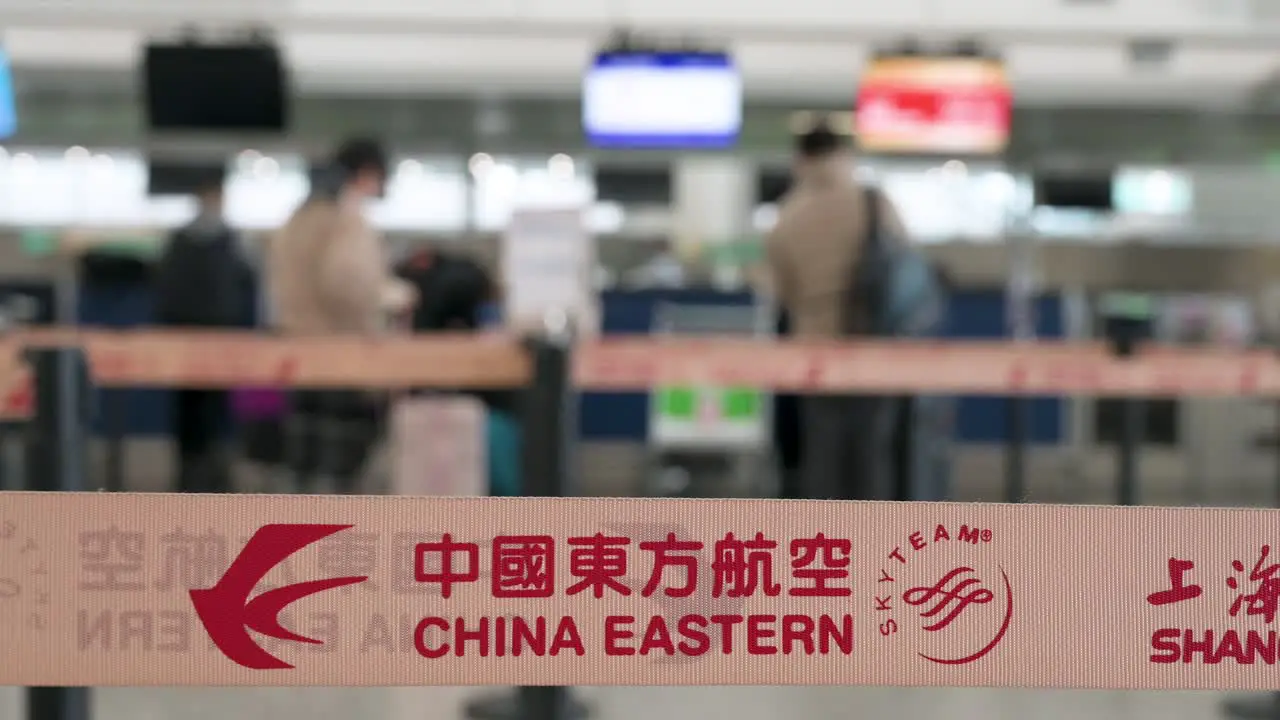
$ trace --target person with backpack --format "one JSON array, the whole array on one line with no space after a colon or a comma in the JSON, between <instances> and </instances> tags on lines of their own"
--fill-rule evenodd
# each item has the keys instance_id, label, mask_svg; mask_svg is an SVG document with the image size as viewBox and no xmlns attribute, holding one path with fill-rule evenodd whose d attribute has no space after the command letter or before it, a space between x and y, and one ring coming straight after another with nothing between
<instances>
[{"instance_id":1,"label":"person with backpack","mask_svg":"<svg viewBox=\"0 0 1280 720\"><path fill-rule=\"evenodd\" d=\"M223 217L223 173L211 172L197 186L198 212L194 220L173 232L155 266L155 321L164 327L218 329L252 327L256 306L253 271L243 252L239 235ZM231 452L224 441L230 429L229 397L225 391L206 389L179 389L172 394L176 449L177 489L183 492L219 493L231 491Z\"/></svg>"},{"instance_id":2,"label":"person with backpack","mask_svg":"<svg viewBox=\"0 0 1280 720\"><path fill-rule=\"evenodd\" d=\"M792 335L798 340L858 337L900 337L931 332L940 310L930 267L910 245L897 210L881 191L856 183L848 136L835 131L823 121L796 137L795 182L780 204L777 224L766 240L766 256L776 297L792 322ZM902 478L896 440L902 426L903 398L815 395L802 398L801 421L805 433L799 487L804 498L886 500L897 496Z\"/></svg>"}]
</instances>

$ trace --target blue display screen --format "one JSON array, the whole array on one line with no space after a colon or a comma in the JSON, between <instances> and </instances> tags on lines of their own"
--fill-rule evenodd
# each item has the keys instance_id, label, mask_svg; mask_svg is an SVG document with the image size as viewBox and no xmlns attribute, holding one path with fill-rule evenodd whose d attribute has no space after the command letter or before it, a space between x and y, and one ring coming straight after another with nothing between
<instances>
[{"instance_id":1,"label":"blue display screen","mask_svg":"<svg viewBox=\"0 0 1280 720\"><path fill-rule=\"evenodd\" d=\"M681 68L695 67L733 69L733 63L729 55L718 53L601 53L595 57L594 68L640 67Z\"/></svg>"},{"instance_id":2,"label":"blue display screen","mask_svg":"<svg viewBox=\"0 0 1280 720\"><path fill-rule=\"evenodd\" d=\"M14 92L10 67L7 54L0 48L0 139L9 138L17 132L18 122L14 97Z\"/></svg>"},{"instance_id":3,"label":"blue display screen","mask_svg":"<svg viewBox=\"0 0 1280 720\"><path fill-rule=\"evenodd\" d=\"M723 53L603 53L597 56L583 82L583 125L588 141L595 146L610 148L723 148L732 146L737 140L742 124L742 80L731 58Z\"/></svg>"}]
</instances>

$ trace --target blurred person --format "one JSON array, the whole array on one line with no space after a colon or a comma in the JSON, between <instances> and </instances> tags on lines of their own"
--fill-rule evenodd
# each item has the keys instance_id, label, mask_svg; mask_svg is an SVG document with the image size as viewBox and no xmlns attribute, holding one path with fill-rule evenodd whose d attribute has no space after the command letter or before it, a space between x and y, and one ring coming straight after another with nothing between
<instances>
[{"instance_id":1,"label":"blurred person","mask_svg":"<svg viewBox=\"0 0 1280 720\"><path fill-rule=\"evenodd\" d=\"M800 473L802 469L803 454L802 450L803 432L801 413L801 396L788 393L778 393L774 395L773 412L773 435L780 472L779 497L783 499L799 499L803 497L800 484ZM780 310L777 315L775 334L780 339L786 339L791 336L791 322L785 310Z\"/></svg>"},{"instance_id":2,"label":"blurred person","mask_svg":"<svg viewBox=\"0 0 1280 720\"><path fill-rule=\"evenodd\" d=\"M627 283L638 288L663 289L673 289L685 287L687 280L687 274L685 264L681 257L675 242L666 238L657 246L657 252L643 263L627 273Z\"/></svg>"},{"instance_id":3,"label":"blurred person","mask_svg":"<svg viewBox=\"0 0 1280 720\"><path fill-rule=\"evenodd\" d=\"M412 327L415 333L479 331L485 324L485 311L499 295L497 284L485 268L470 258L432 248L422 248L405 259L396 269L397 274L415 287L419 301L413 312ZM486 408L485 429L490 496L517 496L521 491L519 463L521 434L517 419L519 393L505 390L478 390L460 389L459 393L477 398Z\"/></svg>"},{"instance_id":4,"label":"blurred person","mask_svg":"<svg viewBox=\"0 0 1280 720\"><path fill-rule=\"evenodd\" d=\"M412 313L411 325L415 332L429 332L447 330L474 330L480 327L483 308L497 295L496 284L486 269L474 260L434 248L419 248L395 267L395 274L413 287L418 299Z\"/></svg>"},{"instance_id":5,"label":"blurred person","mask_svg":"<svg viewBox=\"0 0 1280 720\"><path fill-rule=\"evenodd\" d=\"M403 317L415 304L414 288L391 274L382 239L365 216L365 205L383 194L388 175L388 159L382 147L374 140L354 139L340 145L326 171L313 179L312 192L269 244L267 256L268 311L273 328L285 334L377 336L391 330L393 317ZM300 489L322 489L327 482L339 493L351 493L378 437L383 408L376 394L358 390L311 390L296 392L291 398L289 439Z\"/></svg>"},{"instance_id":6,"label":"blurred person","mask_svg":"<svg viewBox=\"0 0 1280 720\"><path fill-rule=\"evenodd\" d=\"M198 187L198 214L189 224L172 232L155 268L156 321L161 325L189 328L219 328L252 327L255 301L253 270L243 253L239 234L226 223L223 213L223 173L214 171ZM231 456L224 442L231 425L228 393L222 390L183 389L172 393L177 453L177 488L183 492L229 492L231 488Z\"/></svg>"},{"instance_id":7,"label":"blurred person","mask_svg":"<svg viewBox=\"0 0 1280 720\"><path fill-rule=\"evenodd\" d=\"M856 183L849 138L821 122L797 136L793 183L780 203L777 223L766 239L766 256L776 297L790 320L792 335L800 341L875 334L880 330L867 275L871 262L867 251L873 241L905 242L906 235L895 208L883 194ZM895 468L894 436L899 426L900 403L887 398L815 395L803 398L800 411L804 435L799 490L803 497L817 499L890 499L896 494L898 483ZM874 215L877 227L869 227Z\"/></svg>"}]
</instances>

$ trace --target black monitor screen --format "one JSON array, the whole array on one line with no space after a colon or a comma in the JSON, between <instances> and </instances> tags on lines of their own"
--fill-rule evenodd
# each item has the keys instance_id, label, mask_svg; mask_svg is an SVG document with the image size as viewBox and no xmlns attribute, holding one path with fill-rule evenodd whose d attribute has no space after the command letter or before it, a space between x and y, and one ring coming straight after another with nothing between
<instances>
[{"instance_id":1,"label":"black monitor screen","mask_svg":"<svg viewBox=\"0 0 1280 720\"><path fill-rule=\"evenodd\" d=\"M1113 209L1113 184L1111 174L1092 176L1059 176L1037 177L1035 181L1035 204L1044 207L1108 211Z\"/></svg>"},{"instance_id":2,"label":"black monitor screen","mask_svg":"<svg viewBox=\"0 0 1280 720\"><path fill-rule=\"evenodd\" d=\"M673 185L670 168L619 168L597 167L595 174L595 182L597 199L602 202L613 202L625 205L670 205L673 200Z\"/></svg>"},{"instance_id":3,"label":"black monitor screen","mask_svg":"<svg viewBox=\"0 0 1280 720\"><path fill-rule=\"evenodd\" d=\"M761 170L757 180L757 199L760 204L777 204L790 188L792 180L790 172L777 170Z\"/></svg>"},{"instance_id":4,"label":"black monitor screen","mask_svg":"<svg viewBox=\"0 0 1280 720\"><path fill-rule=\"evenodd\" d=\"M151 45L146 48L143 64L143 85L145 89L147 118L151 130L240 131L277 132L287 129L289 88L283 62L278 49L265 45L222 46L174 45Z\"/></svg>"},{"instance_id":5,"label":"black monitor screen","mask_svg":"<svg viewBox=\"0 0 1280 720\"><path fill-rule=\"evenodd\" d=\"M194 163L157 160L148 161L147 192L151 196L192 195L224 182L226 175L225 163Z\"/></svg>"}]
</instances>

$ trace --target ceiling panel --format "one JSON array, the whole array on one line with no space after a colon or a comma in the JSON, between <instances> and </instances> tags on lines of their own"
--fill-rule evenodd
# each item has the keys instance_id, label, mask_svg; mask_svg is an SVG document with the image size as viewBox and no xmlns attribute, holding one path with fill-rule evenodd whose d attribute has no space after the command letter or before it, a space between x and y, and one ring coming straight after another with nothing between
<instances>
[{"instance_id":1,"label":"ceiling panel","mask_svg":"<svg viewBox=\"0 0 1280 720\"><path fill-rule=\"evenodd\" d=\"M6 13L55 13L77 11L93 11L97 13L127 15L142 13L187 13L194 17L222 13L251 13L263 8L288 8L295 0L73 0L4 0L3 6Z\"/></svg>"},{"instance_id":2,"label":"ceiling panel","mask_svg":"<svg viewBox=\"0 0 1280 720\"><path fill-rule=\"evenodd\" d=\"M781 3L764 0L741 0L731 3L721 0L705 0L698 2L683 0L623 0L624 17L640 26L684 26L703 33L732 32L735 27L768 25L779 29L824 27L828 30L855 27L906 27L923 22L934 3L924 0L896 0L892 2L849 2L845 0L790 0ZM560 0L541 0L545 2L556 2Z\"/></svg>"},{"instance_id":3,"label":"ceiling panel","mask_svg":"<svg viewBox=\"0 0 1280 720\"><path fill-rule=\"evenodd\" d=\"M280 30L402 33L481 32L553 37L582 33L597 34L623 23L642 29L708 34L724 33L774 41L808 39L885 41L907 33L944 38L975 34L998 40L1033 41L1069 40L1084 44L1142 35L1165 35L1208 44L1246 43L1257 47L1280 38L1278 23L1262 22L1276 14L1274 0L917 0L875 3L840 0L699 0L471 0L460 2L409 0L141 0L5 0L5 22L12 26L41 25L64 26L75 25L168 31L184 24L234 26L265 21Z\"/></svg>"},{"instance_id":4,"label":"ceiling panel","mask_svg":"<svg viewBox=\"0 0 1280 720\"><path fill-rule=\"evenodd\" d=\"M936 16L940 21L968 20L969 25L979 21L994 30L1009 28L1067 27L1075 30L1110 33L1144 31L1153 33L1168 32L1204 31L1206 22L1221 30L1242 29L1242 17L1235 14L1207 14L1197 0L939 0Z\"/></svg>"},{"instance_id":5,"label":"ceiling panel","mask_svg":"<svg viewBox=\"0 0 1280 720\"><path fill-rule=\"evenodd\" d=\"M894 3L860 3L843 0L736 0L606 0L468 0L459 4L411 0L120 0L4 0L7 27L0 36L17 67L133 69L138 47L149 32L175 28L179 18L259 19L277 27L300 86L309 90L375 93L455 90L479 93L575 93L582 68L608 28L623 20L718 33L736 49L749 94L759 97L814 98L847 103L868 51L904 28L946 28L948 38L975 27L1007 56L1019 101L1036 104L1097 103L1224 105L1241 102L1253 86L1280 66L1280 33L1244 23L1257 2L1280 5L1273 0L907 0ZM1124 33L1183 36L1167 64L1135 69L1129 59Z\"/></svg>"},{"instance_id":6,"label":"ceiling panel","mask_svg":"<svg viewBox=\"0 0 1280 720\"><path fill-rule=\"evenodd\" d=\"M574 21L605 25L623 24L632 20L627 10L628 0L523 0L519 16L524 18L560 22L570 22Z\"/></svg>"},{"instance_id":7,"label":"ceiling panel","mask_svg":"<svg viewBox=\"0 0 1280 720\"><path fill-rule=\"evenodd\" d=\"M1275 50L1221 49L1208 49L1191 46L1176 49L1170 59L1169 72L1182 76L1216 80L1232 74L1245 83L1256 82L1280 67L1280 43Z\"/></svg>"},{"instance_id":8,"label":"ceiling panel","mask_svg":"<svg viewBox=\"0 0 1280 720\"><path fill-rule=\"evenodd\" d=\"M509 19L520 16L525 0L467 0L463 2L423 2L419 0L362 0L358 3L347 0L291 0L292 14L299 18L331 19L336 18L342 19L359 18L365 19L386 18L407 21L440 20L482 20Z\"/></svg>"},{"instance_id":9,"label":"ceiling panel","mask_svg":"<svg viewBox=\"0 0 1280 720\"><path fill-rule=\"evenodd\" d=\"M1123 80L1129 73L1127 58L1123 46L1118 44L1085 47L1067 44L1019 44L1006 46L1003 51L1011 75L1016 83L1032 83L1047 78L1071 78L1083 81Z\"/></svg>"}]
</instances>

